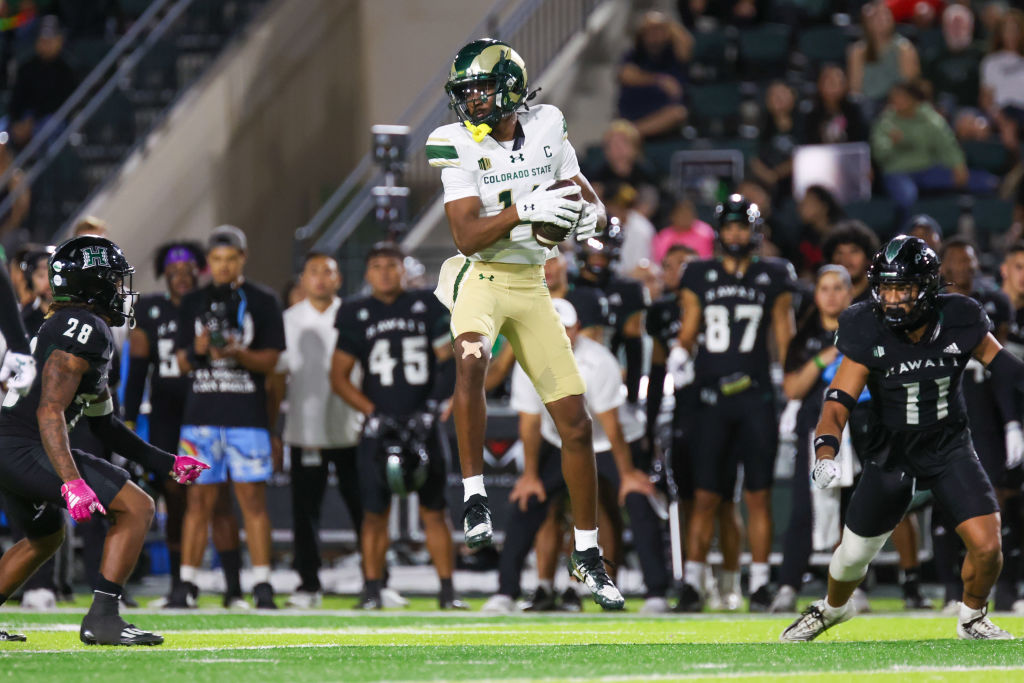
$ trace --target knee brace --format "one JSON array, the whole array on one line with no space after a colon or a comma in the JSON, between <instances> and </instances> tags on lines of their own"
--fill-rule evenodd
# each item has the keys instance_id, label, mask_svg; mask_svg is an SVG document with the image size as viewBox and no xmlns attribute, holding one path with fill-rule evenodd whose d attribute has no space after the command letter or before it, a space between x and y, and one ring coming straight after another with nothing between
<instances>
[{"instance_id":1,"label":"knee brace","mask_svg":"<svg viewBox=\"0 0 1024 683\"><path fill-rule=\"evenodd\" d=\"M833 554L829 567L829 575L835 580L845 582L861 580L865 575L869 564L881 549L891 532L872 537L862 537L851 531L848 527L844 527L842 542Z\"/></svg>"}]
</instances>

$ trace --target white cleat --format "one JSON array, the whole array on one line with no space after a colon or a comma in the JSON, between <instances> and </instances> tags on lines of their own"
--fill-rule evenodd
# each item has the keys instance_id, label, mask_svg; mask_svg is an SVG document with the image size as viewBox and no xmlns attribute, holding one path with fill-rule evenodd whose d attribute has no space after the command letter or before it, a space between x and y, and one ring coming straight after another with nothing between
<instances>
[{"instance_id":1,"label":"white cleat","mask_svg":"<svg viewBox=\"0 0 1024 683\"><path fill-rule=\"evenodd\" d=\"M769 608L769 613L790 613L796 611L796 605L797 597L795 589L791 586L783 585L776 594Z\"/></svg>"},{"instance_id":2,"label":"white cleat","mask_svg":"<svg viewBox=\"0 0 1024 683\"><path fill-rule=\"evenodd\" d=\"M639 611L645 614L661 614L671 612L668 601L663 597L651 597L646 599Z\"/></svg>"},{"instance_id":3,"label":"white cleat","mask_svg":"<svg viewBox=\"0 0 1024 683\"><path fill-rule=\"evenodd\" d=\"M1024 599L1022 599L1014 602L1012 606L1012 612L1016 615L1024 615Z\"/></svg>"},{"instance_id":4,"label":"white cleat","mask_svg":"<svg viewBox=\"0 0 1024 683\"><path fill-rule=\"evenodd\" d=\"M994 624L988 617L988 610L987 605L979 610L972 610L972 618L964 620L964 612L967 608L961 608L961 614L958 618L957 633L960 639L971 640L1011 640L1016 639L1013 635Z\"/></svg>"},{"instance_id":5,"label":"white cleat","mask_svg":"<svg viewBox=\"0 0 1024 683\"><path fill-rule=\"evenodd\" d=\"M383 587L380 592L382 607L391 609L404 608L409 605L409 600L405 598L395 589Z\"/></svg>"},{"instance_id":6,"label":"white cleat","mask_svg":"<svg viewBox=\"0 0 1024 683\"><path fill-rule=\"evenodd\" d=\"M321 592L295 591L287 600L285 604L287 607L303 609L313 609L321 606L323 597Z\"/></svg>"},{"instance_id":7,"label":"white cleat","mask_svg":"<svg viewBox=\"0 0 1024 683\"><path fill-rule=\"evenodd\" d=\"M239 595L224 599L224 606L226 609L249 610L253 610L253 605Z\"/></svg>"},{"instance_id":8,"label":"white cleat","mask_svg":"<svg viewBox=\"0 0 1024 683\"><path fill-rule=\"evenodd\" d=\"M55 609L57 606L55 593L51 590L47 588L36 588L24 592L21 602L21 607L28 609L45 611Z\"/></svg>"},{"instance_id":9,"label":"white cleat","mask_svg":"<svg viewBox=\"0 0 1024 683\"><path fill-rule=\"evenodd\" d=\"M725 611L734 612L741 610L743 606L743 597L741 592L737 591L733 591L725 594L725 596L721 599L722 607Z\"/></svg>"},{"instance_id":10,"label":"white cleat","mask_svg":"<svg viewBox=\"0 0 1024 683\"><path fill-rule=\"evenodd\" d=\"M705 608L711 611L718 611L728 608L720 592L718 581L715 576L711 566L706 565L705 567L703 591ZM740 596L740 602L742 602L742 596ZM738 606L733 609L740 609Z\"/></svg>"},{"instance_id":11,"label":"white cleat","mask_svg":"<svg viewBox=\"0 0 1024 683\"><path fill-rule=\"evenodd\" d=\"M499 594L495 594L489 598L481 608L481 612L493 614L509 614L517 611L514 600L510 596Z\"/></svg>"},{"instance_id":12,"label":"white cleat","mask_svg":"<svg viewBox=\"0 0 1024 683\"><path fill-rule=\"evenodd\" d=\"M872 610L866 592L860 588L856 588L853 592L849 601L853 608L855 614L861 614L870 613Z\"/></svg>"},{"instance_id":13,"label":"white cleat","mask_svg":"<svg viewBox=\"0 0 1024 683\"><path fill-rule=\"evenodd\" d=\"M854 616L855 612L850 602L839 608L830 608L826 605L826 601L822 599L810 604L793 623L783 631L779 638L781 642L810 642L830 628L846 621Z\"/></svg>"}]
</instances>

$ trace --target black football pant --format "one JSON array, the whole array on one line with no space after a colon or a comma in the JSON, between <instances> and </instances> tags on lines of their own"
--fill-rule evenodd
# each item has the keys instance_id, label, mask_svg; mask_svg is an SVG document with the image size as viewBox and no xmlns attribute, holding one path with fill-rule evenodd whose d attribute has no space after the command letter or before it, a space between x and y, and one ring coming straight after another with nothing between
<instances>
[{"instance_id":1,"label":"black football pant","mask_svg":"<svg viewBox=\"0 0 1024 683\"><path fill-rule=\"evenodd\" d=\"M323 499L325 495L330 463L334 463L339 492L348 511L358 538L360 534L363 515L357 471L356 447L330 449L313 449L291 446L291 473L294 550L294 569L299 573L301 580L300 590L314 592L322 590L317 573L321 565L318 537Z\"/></svg>"},{"instance_id":2,"label":"black football pant","mask_svg":"<svg viewBox=\"0 0 1024 683\"><path fill-rule=\"evenodd\" d=\"M499 559L499 594L515 598L520 595L522 569L538 531L547 517L549 502L557 495L567 490L562 474L560 449L543 441L540 456L540 476L546 495L545 503L531 497L525 511L520 510L517 503L509 507L505 542ZM665 553L669 545L664 536L664 528L647 499L639 494L627 496L626 505L648 597L665 595L669 585L669 572ZM598 477L611 485L617 496L620 480L611 451L597 453ZM630 444L634 464L643 471L650 471L650 450L646 446L646 438L641 438Z\"/></svg>"}]
</instances>

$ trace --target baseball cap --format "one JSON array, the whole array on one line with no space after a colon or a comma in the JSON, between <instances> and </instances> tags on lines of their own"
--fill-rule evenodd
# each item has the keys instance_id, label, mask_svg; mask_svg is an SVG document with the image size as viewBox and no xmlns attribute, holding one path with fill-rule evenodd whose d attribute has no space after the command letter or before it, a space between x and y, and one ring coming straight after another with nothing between
<instances>
[{"instance_id":1,"label":"baseball cap","mask_svg":"<svg viewBox=\"0 0 1024 683\"><path fill-rule=\"evenodd\" d=\"M208 250L223 246L236 248L241 251L247 251L247 239L245 233L240 229L231 225L221 225L213 230L210 235L208 242Z\"/></svg>"},{"instance_id":2,"label":"baseball cap","mask_svg":"<svg viewBox=\"0 0 1024 683\"><path fill-rule=\"evenodd\" d=\"M554 298L552 301L556 312L557 312L562 323L567 328L574 327L578 322L578 316L575 308L569 301L559 298Z\"/></svg>"}]
</instances>

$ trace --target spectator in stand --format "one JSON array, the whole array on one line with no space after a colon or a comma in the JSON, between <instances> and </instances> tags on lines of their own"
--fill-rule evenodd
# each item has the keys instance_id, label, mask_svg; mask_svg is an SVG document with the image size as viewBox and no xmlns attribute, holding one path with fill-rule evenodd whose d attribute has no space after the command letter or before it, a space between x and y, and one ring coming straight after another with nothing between
<instances>
[{"instance_id":1,"label":"spectator in stand","mask_svg":"<svg viewBox=\"0 0 1024 683\"><path fill-rule=\"evenodd\" d=\"M658 232L652 242L652 261L659 264L673 246L680 245L688 247L695 251L699 258L711 258L714 248L715 232L709 224L699 219L693 201L688 198L683 198L676 203L670 215L670 224Z\"/></svg>"},{"instance_id":2,"label":"spectator in stand","mask_svg":"<svg viewBox=\"0 0 1024 683\"><path fill-rule=\"evenodd\" d=\"M975 194L992 193L998 187L998 179L990 173L978 170L968 170L963 153L950 126L930 104L923 101L920 91L912 84L900 84L891 88L888 106L873 126L871 136L872 157L883 173L883 181L889 195L896 203L904 216L917 199L920 191L965 191Z\"/></svg>"},{"instance_id":3,"label":"spectator in stand","mask_svg":"<svg viewBox=\"0 0 1024 683\"><path fill-rule=\"evenodd\" d=\"M637 195L635 188L623 182L608 186L602 196L609 220L616 217L622 227L623 241L620 259L615 268L619 274L626 276L636 268L642 260L651 260L652 244L656 231L650 220L635 208Z\"/></svg>"},{"instance_id":4,"label":"spectator in stand","mask_svg":"<svg viewBox=\"0 0 1024 683\"><path fill-rule=\"evenodd\" d=\"M990 52L981 62L981 92L979 105L996 123L1003 143L1016 154L1019 140L1019 129L1024 120L1024 10L1012 9L1007 11L993 36Z\"/></svg>"},{"instance_id":5,"label":"spectator in stand","mask_svg":"<svg viewBox=\"0 0 1024 683\"><path fill-rule=\"evenodd\" d=\"M654 11L645 13L638 29L634 46L625 56L619 72L620 93L618 107L620 116L634 123L643 138L675 136L688 115L684 102L684 89L687 79L686 65L691 56L694 42L691 34L679 23L671 20L661 12Z\"/></svg>"},{"instance_id":6,"label":"spectator in stand","mask_svg":"<svg viewBox=\"0 0 1024 683\"><path fill-rule=\"evenodd\" d=\"M781 251L778 245L783 242L791 226L781 225L773 215L773 205L771 196L765 187L756 181L748 179L740 182L733 191L739 193L753 203L757 205L761 216L761 225L760 229L763 236L756 253L760 257L781 257Z\"/></svg>"},{"instance_id":7,"label":"spectator in stand","mask_svg":"<svg viewBox=\"0 0 1024 683\"><path fill-rule=\"evenodd\" d=\"M77 81L74 71L63 55L64 39L56 16L48 15L41 20L39 32L35 45L35 55L18 67L14 85L11 93L10 110L11 131L14 144L18 147L24 146L32 136L63 103L76 87Z\"/></svg>"},{"instance_id":8,"label":"spectator in stand","mask_svg":"<svg viewBox=\"0 0 1024 683\"><path fill-rule=\"evenodd\" d=\"M659 179L656 169L642 157L642 138L635 125L624 119L618 119L611 122L604 135L603 142L604 157L596 167L588 171L587 176L599 196L606 186L615 183L627 183L635 188L638 194L635 208L649 218L653 217L658 210L659 198Z\"/></svg>"},{"instance_id":9,"label":"spectator in stand","mask_svg":"<svg viewBox=\"0 0 1024 683\"><path fill-rule=\"evenodd\" d=\"M886 0L885 4L891 12L895 23L914 23L925 27L931 24L937 14L941 11L945 4L945 0Z\"/></svg>"},{"instance_id":10,"label":"spectator in stand","mask_svg":"<svg viewBox=\"0 0 1024 683\"><path fill-rule=\"evenodd\" d=\"M759 155L751 160L751 169L756 179L768 188L777 199L791 194L792 164L792 154L797 144L796 117L796 95L792 88L783 81L774 81L768 88L765 95L765 119L761 129Z\"/></svg>"},{"instance_id":11,"label":"spectator in stand","mask_svg":"<svg viewBox=\"0 0 1024 683\"><path fill-rule=\"evenodd\" d=\"M861 12L865 38L856 42L848 51L847 64L851 92L865 96L867 113L872 114L882 106L891 88L898 83L915 79L920 75L920 65L916 49L908 39L895 32L892 13L884 3L877 1L864 5Z\"/></svg>"},{"instance_id":12,"label":"spectator in stand","mask_svg":"<svg viewBox=\"0 0 1024 683\"><path fill-rule=\"evenodd\" d=\"M845 216L839 203L830 191L822 185L813 185L808 187L803 198L798 202L797 211L802 225L800 238L792 261L801 279L812 279L824 263L823 244L836 223Z\"/></svg>"},{"instance_id":13,"label":"spectator in stand","mask_svg":"<svg viewBox=\"0 0 1024 683\"><path fill-rule=\"evenodd\" d=\"M851 280L852 303L859 303L869 299L870 295L868 277L868 269L874 256L880 248L879 239L875 232L861 221L848 219L839 222L829 235L822 247L826 263L840 265L847 271Z\"/></svg>"},{"instance_id":14,"label":"spectator in stand","mask_svg":"<svg viewBox=\"0 0 1024 683\"><path fill-rule=\"evenodd\" d=\"M800 129L801 135L800 144L826 144L868 141L869 127L862 110L850 97L848 82L843 68L835 64L827 64L822 67L817 80L817 92L810 105Z\"/></svg>"},{"instance_id":15,"label":"spectator in stand","mask_svg":"<svg viewBox=\"0 0 1024 683\"><path fill-rule=\"evenodd\" d=\"M0 189L0 204L4 203L9 195L16 194L9 211L5 214L0 215L0 240L7 242L12 238L19 241L28 235L17 234L22 222L29 212L31 201L31 193L30 188L24 181L24 175L21 169L14 169L4 188ZM0 176L6 174L13 164L14 156L6 133L0 133Z\"/></svg>"},{"instance_id":16,"label":"spectator in stand","mask_svg":"<svg viewBox=\"0 0 1024 683\"><path fill-rule=\"evenodd\" d=\"M937 253L943 240L943 231L941 226L932 216L925 214L918 214L910 219L904 228L903 232L908 235L922 239Z\"/></svg>"},{"instance_id":17,"label":"spectator in stand","mask_svg":"<svg viewBox=\"0 0 1024 683\"><path fill-rule=\"evenodd\" d=\"M942 25L943 43L941 51L925 68L925 76L932 83L939 109L949 116L963 108L975 107L979 101L979 90L980 66L984 55L982 49L973 41L974 27L974 16L969 8L958 4L952 4L942 13Z\"/></svg>"}]
</instances>

